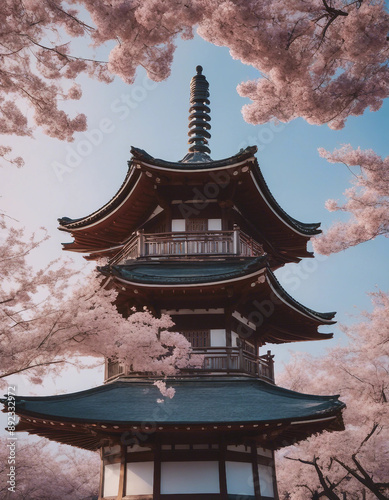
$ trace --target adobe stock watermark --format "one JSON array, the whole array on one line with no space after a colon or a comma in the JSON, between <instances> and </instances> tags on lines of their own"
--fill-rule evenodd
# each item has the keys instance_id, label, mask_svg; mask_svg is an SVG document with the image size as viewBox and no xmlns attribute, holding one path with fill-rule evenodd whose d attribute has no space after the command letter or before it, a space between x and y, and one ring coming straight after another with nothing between
<instances>
[{"instance_id":1,"label":"adobe stock watermark","mask_svg":"<svg viewBox=\"0 0 389 500\"><path fill-rule=\"evenodd\" d=\"M252 308L251 311L247 317L246 320L254 326L254 328L239 322L239 324L236 332L240 338L245 339L250 338L253 334L256 328L260 327L264 322L264 321L272 316L275 311L276 305L281 305L283 302L281 298L277 296L274 292L271 292L267 298L260 301L254 299L251 303Z\"/></svg>"},{"instance_id":2,"label":"adobe stock watermark","mask_svg":"<svg viewBox=\"0 0 389 500\"><path fill-rule=\"evenodd\" d=\"M244 149L249 146L254 146L255 144L258 148L258 151L263 151L266 147L266 146L272 142L277 134L285 129L285 124L280 122L270 122L265 126L261 126L258 130L257 134L253 136L248 136L246 140L241 142L238 147Z\"/></svg>"},{"instance_id":3,"label":"adobe stock watermark","mask_svg":"<svg viewBox=\"0 0 389 500\"><path fill-rule=\"evenodd\" d=\"M322 262L325 262L329 257L325 255L317 254L315 258L309 259L305 259L299 263L293 264L289 264L288 268L283 268L280 272L280 276L285 284L288 286L288 290L292 291L296 291L301 285L302 281L307 280L310 276L316 272Z\"/></svg>"},{"instance_id":4,"label":"adobe stock watermark","mask_svg":"<svg viewBox=\"0 0 389 500\"><path fill-rule=\"evenodd\" d=\"M217 198L221 190L225 189L231 182L231 175L227 172L216 172L210 172L211 181L206 183L201 190L197 187L193 187L193 194L191 202L181 202L178 207L181 214L185 219L190 217L199 215L203 209L207 207L210 200ZM238 148L244 149L250 146L257 145L259 151L262 151L266 145L272 142L276 134L285 129L285 124L279 123L270 123L265 127L260 128L256 136L248 136L246 141L240 143Z\"/></svg>"},{"instance_id":5,"label":"adobe stock watermark","mask_svg":"<svg viewBox=\"0 0 389 500\"><path fill-rule=\"evenodd\" d=\"M236 333L242 338L247 340L253 333L255 329L259 327L274 314L277 305L283 305L285 296L286 302L289 302L286 291L281 291L279 296L272 291L267 298L260 300L262 301L254 300L251 303L251 310L246 319L250 323L255 327L252 328L240 322ZM288 290L295 291L301 286L302 281L307 280L319 268L321 263L327 260L329 256L319 255L313 259L306 259L292 267L283 270L282 274L283 282L288 286Z\"/></svg>"},{"instance_id":6,"label":"adobe stock watermark","mask_svg":"<svg viewBox=\"0 0 389 500\"><path fill-rule=\"evenodd\" d=\"M144 421L137 427L133 427L133 431L127 431L122 433L120 439L121 444L129 446L137 445L140 446L149 439L150 435L154 434L157 430L158 426L158 422L162 422L164 418L168 417L172 415L174 406L170 404L171 402L168 398L164 398L163 402L160 403L157 408L155 408L151 416L152 417L150 421Z\"/></svg>"},{"instance_id":7,"label":"adobe stock watermark","mask_svg":"<svg viewBox=\"0 0 389 500\"><path fill-rule=\"evenodd\" d=\"M213 181L208 182L203 186L201 192L198 187L193 187L193 194L191 202L181 202L178 207L181 214L185 219L195 215L199 215L202 210L208 206L209 200L217 198L221 190L226 188L230 184L231 176L226 172L211 172L209 175Z\"/></svg>"},{"instance_id":8,"label":"adobe stock watermark","mask_svg":"<svg viewBox=\"0 0 389 500\"><path fill-rule=\"evenodd\" d=\"M8 433L7 442L7 452L8 454L7 459L8 471L6 475L7 477L7 490L14 493L16 492L16 449L17 437L15 436L16 422L15 404L16 386L9 386L7 393L7 429Z\"/></svg>"},{"instance_id":9,"label":"adobe stock watermark","mask_svg":"<svg viewBox=\"0 0 389 500\"><path fill-rule=\"evenodd\" d=\"M91 155L103 142L105 137L114 133L117 127L117 121L123 121L130 116L130 112L138 107L140 103L146 100L150 92L157 87L157 83L150 80L145 76L140 85L134 85L129 88L129 92L122 95L111 103L110 107L113 117L104 117L99 120L98 126L81 134L81 136L71 145L65 146L65 157L63 161L56 161L51 162L51 167L59 182L62 182L65 176L71 173L82 164L83 160Z\"/></svg>"}]
</instances>

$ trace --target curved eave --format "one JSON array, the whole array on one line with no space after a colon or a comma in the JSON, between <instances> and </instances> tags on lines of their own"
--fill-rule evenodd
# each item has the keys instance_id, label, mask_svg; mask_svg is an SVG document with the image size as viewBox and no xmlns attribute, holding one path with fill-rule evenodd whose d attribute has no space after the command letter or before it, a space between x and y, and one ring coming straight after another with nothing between
<instances>
[{"instance_id":1,"label":"curved eave","mask_svg":"<svg viewBox=\"0 0 389 500\"><path fill-rule=\"evenodd\" d=\"M125 243L133 231L150 216L158 204L152 184L144 173L137 169L131 168L122 186L116 195L101 209L82 219L72 220L65 218L59 220L60 224L59 229L72 234L74 242L62 244L64 250L82 253L89 253L92 258L98 258L100 253L110 257L117 251L121 244Z\"/></svg>"},{"instance_id":2,"label":"curved eave","mask_svg":"<svg viewBox=\"0 0 389 500\"><path fill-rule=\"evenodd\" d=\"M195 163L171 162L156 159L144 152L134 148L129 170L123 183L115 196L100 209L83 218L75 219L63 218L59 220L59 229L71 233L75 239L74 243L65 244L64 249L77 252L101 250L105 252L126 240L134 229L145 221L157 204L155 193L155 185L173 185L187 182L188 173L197 182L201 184L208 182L219 182L212 174L222 173L234 182L239 179L236 195L238 208L242 210L255 226L265 224L264 230L286 259L294 261L299 258L311 256L306 247L308 239L319 232L319 224L305 224L289 216L276 202L264 180L255 157L256 147L251 147L229 158L217 161ZM268 222L262 222L268 218Z\"/></svg>"},{"instance_id":3,"label":"curved eave","mask_svg":"<svg viewBox=\"0 0 389 500\"><path fill-rule=\"evenodd\" d=\"M267 267L266 278L267 282L269 286L278 298L292 309L298 312L302 315L308 318L313 320L322 325L331 325L337 322L332 320L337 312L324 312L324 313L315 311L303 305L290 296L286 291L281 285L271 270Z\"/></svg>"},{"instance_id":4,"label":"curved eave","mask_svg":"<svg viewBox=\"0 0 389 500\"><path fill-rule=\"evenodd\" d=\"M267 264L267 255L255 258L239 259L222 262L209 261L205 262L148 262L136 261L130 265L120 265L106 266L98 268L102 274L128 286L149 289L169 288L180 289L185 289L193 287L221 286L232 285L247 285L252 284L252 291L250 295L254 298L263 290L263 286L257 279L265 272L267 290L261 293L270 298L273 293L277 302L285 307L295 316L307 319L316 326L323 325L331 325L337 323L333 319L336 312L318 312L305 306L291 297L281 285ZM331 338L333 334L317 334L318 338Z\"/></svg>"},{"instance_id":5,"label":"curved eave","mask_svg":"<svg viewBox=\"0 0 389 500\"><path fill-rule=\"evenodd\" d=\"M131 149L133 156L129 164L129 169L127 175L117 193L105 205L88 216L77 219L72 219L65 217L58 219L60 224L59 229L64 231L81 230L115 212L123 203L127 201L141 176L141 166L148 170L159 170L168 173L187 173L195 174L202 171L210 172L222 169L239 167L247 163L251 163L255 165L252 172L252 177L259 193L274 213L289 227L303 236L310 237L321 232L318 228L321 223L303 223L289 216L279 205L271 193L263 177L254 154L258 148L250 146L242 152L225 159L209 162L191 164L179 162L170 162L154 158L143 151L136 148Z\"/></svg>"},{"instance_id":6,"label":"curved eave","mask_svg":"<svg viewBox=\"0 0 389 500\"><path fill-rule=\"evenodd\" d=\"M202 286L218 286L239 282L256 280L264 271L268 257L265 255L260 257L241 260L231 260L227 262L216 262L212 261L204 262L136 262L131 265L102 266L99 270L102 274L112 277L128 286L135 286L149 288L188 288Z\"/></svg>"},{"instance_id":7,"label":"curved eave","mask_svg":"<svg viewBox=\"0 0 389 500\"><path fill-rule=\"evenodd\" d=\"M302 236L310 238L322 232L319 228L321 224L319 223L305 223L297 220L286 213L278 203L271 192L264 178L257 161L255 161L255 166L251 172L252 178L258 191L269 207L278 218L291 229Z\"/></svg>"},{"instance_id":8,"label":"curved eave","mask_svg":"<svg viewBox=\"0 0 389 500\"><path fill-rule=\"evenodd\" d=\"M318 420L338 415L345 405L338 400L339 396L318 396L291 391L260 380L252 380L236 377L231 377L220 379L202 377L186 379L169 379L168 382L176 391L174 398L169 400L165 397L165 412L156 412L159 418L155 419L155 410L161 407L157 400L162 396L157 387L153 386L154 379L131 379L127 381L118 381L84 391L56 396L16 397L16 414L61 422L116 424L138 424L155 421L162 425L246 424L255 423L288 422L292 424L309 420ZM226 409L225 405L226 397L230 403Z\"/></svg>"},{"instance_id":9,"label":"curved eave","mask_svg":"<svg viewBox=\"0 0 389 500\"><path fill-rule=\"evenodd\" d=\"M70 232L81 229L81 228L89 225L105 216L107 214L120 207L124 201L126 201L129 195L136 184L139 181L140 173L130 166L123 182L116 194L102 207L87 216L81 218L73 219L66 217L58 218L59 225L59 229L65 231Z\"/></svg>"},{"instance_id":10,"label":"curved eave","mask_svg":"<svg viewBox=\"0 0 389 500\"><path fill-rule=\"evenodd\" d=\"M169 162L154 158L142 150L132 148L133 158L131 162L147 170L151 173L159 172L172 173L174 172L188 174L200 173L204 171L209 172L228 169L235 169L248 164L253 166L250 167L252 181L256 188L259 195L263 199L274 215L290 229L303 237L308 238L321 233L319 227L321 223L304 223L288 215L277 202L268 187L260 169L256 158L253 154L257 151L257 147L249 147L242 152L229 158L217 161L190 164L190 169L187 163L177 162Z\"/></svg>"},{"instance_id":11,"label":"curved eave","mask_svg":"<svg viewBox=\"0 0 389 500\"><path fill-rule=\"evenodd\" d=\"M112 214L122 206L123 202L127 201L135 186L142 174L139 168L139 162L146 167L157 168L168 171L188 173L188 171L222 169L226 167L235 166L253 156L253 154L257 149L256 147L248 148L241 153L228 158L216 161L197 163L169 162L153 158L144 151L137 148L132 147L131 150L133 156L129 163L129 169L127 175L117 193L102 207L88 216L76 219L65 217L58 219L60 225L58 229L69 232L80 230L88 227L95 223L103 220L108 214Z\"/></svg>"},{"instance_id":12,"label":"curved eave","mask_svg":"<svg viewBox=\"0 0 389 500\"><path fill-rule=\"evenodd\" d=\"M279 442L282 447L282 433L302 439L314 432L330 426L341 419L341 412L345 405L338 400L338 396L319 396L302 394L275 386L259 380L249 380L236 377L217 379L169 379L168 383L176 389L174 399L165 398L164 403L157 403L161 396L152 379L142 379L116 382L77 393L45 397L29 397L17 396L16 401L16 413L22 417L21 425L18 429L46 436L57 441L73 439L78 435L81 442L90 439L86 434L100 433L100 437L122 433L124 426L128 431L146 422L154 422L158 427L158 431L168 432L173 429L185 432L190 431L224 432L230 425L233 431L262 434L267 425L269 430L278 429L280 438ZM227 410L224 403L227 399L229 403Z\"/></svg>"},{"instance_id":13,"label":"curved eave","mask_svg":"<svg viewBox=\"0 0 389 500\"><path fill-rule=\"evenodd\" d=\"M172 170L186 173L196 171L217 169L234 166L253 157L257 150L257 146L252 146L240 151L239 153L230 157L219 160L215 160L200 162L171 162L159 159L153 157L143 150L131 146L132 159L130 160L130 164L140 162L145 165L158 169L167 171Z\"/></svg>"}]
</instances>

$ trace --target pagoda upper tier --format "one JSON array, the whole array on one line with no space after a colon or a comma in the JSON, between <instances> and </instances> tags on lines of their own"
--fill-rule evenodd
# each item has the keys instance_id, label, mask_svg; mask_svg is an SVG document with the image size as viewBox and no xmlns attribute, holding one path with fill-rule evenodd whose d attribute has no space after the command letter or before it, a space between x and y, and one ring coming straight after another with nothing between
<instances>
[{"instance_id":1,"label":"pagoda upper tier","mask_svg":"<svg viewBox=\"0 0 389 500\"><path fill-rule=\"evenodd\" d=\"M128 174L116 195L100 209L85 217L77 219L59 218L60 230L70 233L74 237L74 242L62 244L65 250L88 254L87 259L112 258L129 245L143 229L148 238L149 248L153 247L155 251L161 241L170 242L171 249L178 237L177 230L187 235L194 232L198 234L197 242L208 245L209 251L202 245L202 250L191 251L198 256L237 255L258 256L261 248L268 255L272 270L288 262L298 262L304 257L311 257L312 253L307 250L307 243L311 237L319 233L320 223L302 223L288 215L275 200L264 179L255 156L257 147L249 147L230 158L214 161L205 153L188 154L181 162L170 162L154 158L141 149L132 148ZM181 245L179 251L170 250L170 257L189 257L191 252L184 252ZM226 241L225 245L220 246L220 252L208 243L212 239ZM234 247L232 230L240 228L238 247ZM204 220L212 221L205 228L202 224ZM148 257L146 252L136 257ZM192 228L187 227L192 222Z\"/></svg>"}]
</instances>

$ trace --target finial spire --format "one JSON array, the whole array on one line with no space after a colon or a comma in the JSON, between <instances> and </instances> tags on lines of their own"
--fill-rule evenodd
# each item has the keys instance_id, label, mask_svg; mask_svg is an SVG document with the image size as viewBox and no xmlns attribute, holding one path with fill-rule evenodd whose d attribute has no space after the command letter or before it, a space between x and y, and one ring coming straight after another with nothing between
<instances>
[{"instance_id":1,"label":"finial spire","mask_svg":"<svg viewBox=\"0 0 389 500\"><path fill-rule=\"evenodd\" d=\"M190 89L189 130L188 134L189 138L188 142L190 145L189 152L193 153L197 152L204 153L210 153L210 149L207 145L211 135L208 131L211 127L209 123L210 119L210 108L206 105L210 105L209 96L209 84L204 75L202 75L203 66L197 66L196 69L197 74L192 78L190 85Z\"/></svg>"}]
</instances>

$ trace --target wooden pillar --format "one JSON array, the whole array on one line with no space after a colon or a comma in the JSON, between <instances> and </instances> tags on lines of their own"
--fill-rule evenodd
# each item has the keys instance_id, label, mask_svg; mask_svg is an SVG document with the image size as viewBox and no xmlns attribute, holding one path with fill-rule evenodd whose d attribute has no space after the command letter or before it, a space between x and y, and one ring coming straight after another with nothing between
<instances>
[{"instance_id":1,"label":"wooden pillar","mask_svg":"<svg viewBox=\"0 0 389 500\"><path fill-rule=\"evenodd\" d=\"M231 306L226 306L225 311L225 315L226 337L226 365L227 373L229 373L231 369L232 365L231 358L232 334L231 332L232 318L232 311Z\"/></svg>"},{"instance_id":2,"label":"wooden pillar","mask_svg":"<svg viewBox=\"0 0 389 500\"><path fill-rule=\"evenodd\" d=\"M117 500L123 500L121 499L125 496L126 478L126 462L127 446L122 444L121 449L121 454L120 471L119 484Z\"/></svg>"},{"instance_id":3,"label":"wooden pillar","mask_svg":"<svg viewBox=\"0 0 389 500\"><path fill-rule=\"evenodd\" d=\"M154 465L153 486L153 500L160 500L161 490L161 446L158 442L155 444L154 457Z\"/></svg>"},{"instance_id":4,"label":"wooden pillar","mask_svg":"<svg viewBox=\"0 0 389 500\"><path fill-rule=\"evenodd\" d=\"M258 458L256 445L254 442L251 446L252 467L253 475L254 492L255 500L261 500L261 496L260 485L258 467Z\"/></svg>"},{"instance_id":5,"label":"wooden pillar","mask_svg":"<svg viewBox=\"0 0 389 500\"><path fill-rule=\"evenodd\" d=\"M100 472L99 491L99 495L98 500L102 500L103 499L104 491L104 468L103 451L103 447L101 447L100 450L100 459L101 457Z\"/></svg>"},{"instance_id":6,"label":"wooden pillar","mask_svg":"<svg viewBox=\"0 0 389 500\"><path fill-rule=\"evenodd\" d=\"M270 350L268 350L267 353L268 364L270 373L270 377L273 382L274 382L275 378L274 377L274 359L273 361L274 355L272 355Z\"/></svg>"},{"instance_id":7,"label":"wooden pillar","mask_svg":"<svg viewBox=\"0 0 389 500\"><path fill-rule=\"evenodd\" d=\"M228 500L227 486L226 465L226 447L225 443L220 443L219 466L219 472L220 494L220 499L223 500Z\"/></svg>"},{"instance_id":8,"label":"wooden pillar","mask_svg":"<svg viewBox=\"0 0 389 500\"><path fill-rule=\"evenodd\" d=\"M272 457L273 481L273 486L274 498L275 500L279 500L278 490L276 473L275 462L275 453L276 452L272 451Z\"/></svg>"}]
</instances>

